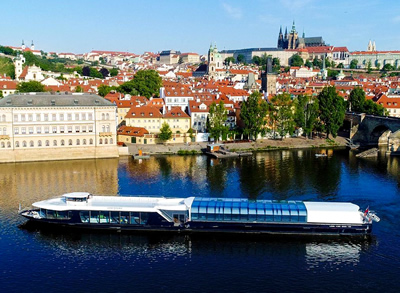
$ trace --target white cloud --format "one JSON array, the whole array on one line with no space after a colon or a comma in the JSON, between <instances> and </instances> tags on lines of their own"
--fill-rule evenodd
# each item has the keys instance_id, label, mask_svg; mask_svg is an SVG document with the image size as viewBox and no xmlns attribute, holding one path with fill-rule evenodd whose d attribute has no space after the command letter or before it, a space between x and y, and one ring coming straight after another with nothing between
<instances>
[{"instance_id":1,"label":"white cloud","mask_svg":"<svg viewBox=\"0 0 400 293\"><path fill-rule=\"evenodd\" d=\"M226 13L231 17L236 19L240 19L242 16L242 10L240 8L234 7L224 2L223 4L222 2L222 6Z\"/></svg>"}]
</instances>

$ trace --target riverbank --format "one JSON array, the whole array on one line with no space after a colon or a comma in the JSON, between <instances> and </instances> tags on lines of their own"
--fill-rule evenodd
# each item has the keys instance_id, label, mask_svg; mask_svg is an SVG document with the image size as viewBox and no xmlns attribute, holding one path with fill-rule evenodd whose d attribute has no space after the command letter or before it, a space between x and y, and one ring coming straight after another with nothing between
<instances>
[{"instance_id":1,"label":"riverbank","mask_svg":"<svg viewBox=\"0 0 400 293\"><path fill-rule=\"evenodd\" d=\"M297 138L287 138L283 140L260 139L255 142L225 143L226 148L232 151L260 151L282 149L316 148L337 147L344 147L346 144L345 138L340 137L330 140L323 138L319 138L307 139L303 137L299 137ZM169 144L165 145L161 144L153 145L146 145L128 144L129 154L131 155L138 154L140 150L151 155L166 154L176 154L180 151L193 152L201 153L203 149L205 149L208 143L206 142L199 142L201 143L181 144Z\"/></svg>"}]
</instances>

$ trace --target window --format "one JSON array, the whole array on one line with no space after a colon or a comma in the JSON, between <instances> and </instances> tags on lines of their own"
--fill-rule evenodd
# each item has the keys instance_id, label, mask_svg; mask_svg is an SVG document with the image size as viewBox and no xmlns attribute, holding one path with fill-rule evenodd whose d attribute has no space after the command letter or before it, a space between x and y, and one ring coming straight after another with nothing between
<instances>
[{"instance_id":1,"label":"window","mask_svg":"<svg viewBox=\"0 0 400 293\"><path fill-rule=\"evenodd\" d=\"M113 144L113 140L114 139L110 138L110 144Z\"/></svg>"},{"instance_id":2,"label":"window","mask_svg":"<svg viewBox=\"0 0 400 293\"><path fill-rule=\"evenodd\" d=\"M83 145L86 145L86 139L83 139Z\"/></svg>"},{"instance_id":3,"label":"window","mask_svg":"<svg viewBox=\"0 0 400 293\"><path fill-rule=\"evenodd\" d=\"M79 120L79 114L77 112L75 115L75 120Z\"/></svg>"},{"instance_id":4,"label":"window","mask_svg":"<svg viewBox=\"0 0 400 293\"><path fill-rule=\"evenodd\" d=\"M60 121L64 121L64 114L60 114Z\"/></svg>"},{"instance_id":5,"label":"window","mask_svg":"<svg viewBox=\"0 0 400 293\"><path fill-rule=\"evenodd\" d=\"M80 126L75 126L75 132L79 133L80 131Z\"/></svg>"},{"instance_id":6,"label":"window","mask_svg":"<svg viewBox=\"0 0 400 293\"><path fill-rule=\"evenodd\" d=\"M17 122L18 122L18 115L15 114L14 117L14 121Z\"/></svg>"},{"instance_id":7,"label":"window","mask_svg":"<svg viewBox=\"0 0 400 293\"><path fill-rule=\"evenodd\" d=\"M99 141L99 144L102 144L103 142L101 138Z\"/></svg>"},{"instance_id":8,"label":"window","mask_svg":"<svg viewBox=\"0 0 400 293\"><path fill-rule=\"evenodd\" d=\"M82 113L82 120L86 120L87 116L86 117L86 113Z\"/></svg>"},{"instance_id":9,"label":"window","mask_svg":"<svg viewBox=\"0 0 400 293\"><path fill-rule=\"evenodd\" d=\"M7 147L10 148L11 148L11 143L9 142L7 142Z\"/></svg>"},{"instance_id":10,"label":"window","mask_svg":"<svg viewBox=\"0 0 400 293\"><path fill-rule=\"evenodd\" d=\"M49 146L50 145L49 140L46 140L45 142L45 146Z\"/></svg>"},{"instance_id":11,"label":"window","mask_svg":"<svg viewBox=\"0 0 400 293\"><path fill-rule=\"evenodd\" d=\"M36 131L39 135L41 132L41 127L36 127Z\"/></svg>"},{"instance_id":12,"label":"window","mask_svg":"<svg viewBox=\"0 0 400 293\"><path fill-rule=\"evenodd\" d=\"M36 121L40 121L41 119L41 115L40 114L36 114Z\"/></svg>"},{"instance_id":13,"label":"window","mask_svg":"<svg viewBox=\"0 0 400 293\"><path fill-rule=\"evenodd\" d=\"M21 128L21 133L24 134L26 134L26 128L24 127Z\"/></svg>"},{"instance_id":14,"label":"window","mask_svg":"<svg viewBox=\"0 0 400 293\"><path fill-rule=\"evenodd\" d=\"M91 113L89 113L89 120L93 120L93 114Z\"/></svg>"},{"instance_id":15,"label":"window","mask_svg":"<svg viewBox=\"0 0 400 293\"><path fill-rule=\"evenodd\" d=\"M26 141L23 141L22 145L23 147L27 147L27 145Z\"/></svg>"},{"instance_id":16,"label":"window","mask_svg":"<svg viewBox=\"0 0 400 293\"><path fill-rule=\"evenodd\" d=\"M86 132L86 126L82 126L82 132Z\"/></svg>"},{"instance_id":17,"label":"window","mask_svg":"<svg viewBox=\"0 0 400 293\"><path fill-rule=\"evenodd\" d=\"M52 114L52 121L56 121L56 114Z\"/></svg>"},{"instance_id":18,"label":"window","mask_svg":"<svg viewBox=\"0 0 400 293\"><path fill-rule=\"evenodd\" d=\"M72 115L70 112L67 116L69 121L73 120L72 119Z\"/></svg>"},{"instance_id":19,"label":"window","mask_svg":"<svg viewBox=\"0 0 400 293\"><path fill-rule=\"evenodd\" d=\"M61 140L61 146L64 146L65 145L65 141L63 140Z\"/></svg>"},{"instance_id":20,"label":"window","mask_svg":"<svg viewBox=\"0 0 400 293\"><path fill-rule=\"evenodd\" d=\"M2 121L5 122L6 120L6 115L3 114L2 117Z\"/></svg>"},{"instance_id":21,"label":"window","mask_svg":"<svg viewBox=\"0 0 400 293\"><path fill-rule=\"evenodd\" d=\"M60 133L64 133L64 126L60 126Z\"/></svg>"},{"instance_id":22,"label":"window","mask_svg":"<svg viewBox=\"0 0 400 293\"><path fill-rule=\"evenodd\" d=\"M105 120L105 115L106 114L102 113L102 120Z\"/></svg>"},{"instance_id":23,"label":"window","mask_svg":"<svg viewBox=\"0 0 400 293\"><path fill-rule=\"evenodd\" d=\"M44 121L48 121L49 119L48 114L44 114Z\"/></svg>"},{"instance_id":24,"label":"window","mask_svg":"<svg viewBox=\"0 0 400 293\"><path fill-rule=\"evenodd\" d=\"M93 132L93 126L89 126L89 132Z\"/></svg>"},{"instance_id":25,"label":"window","mask_svg":"<svg viewBox=\"0 0 400 293\"><path fill-rule=\"evenodd\" d=\"M107 125L106 128L106 132L110 132L110 125Z\"/></svg>"},{"instance_id":26,"label":"window","mask_svg":"<svg viewBox=\"0 0 400 293\"><path fill-rule=\"evenodd\" d=\"M34 142L32 141L30 141L30 147L34 147Z\"/></svg>"},{"instance_id":27,"label":"window","mask_svg":"<svg viewBox=\"0 0 400 293\"><path fill-rule=\"evenodd\" d=\"M5 148L5 143L3 142L1 142L1 148Z\"/></svg>"},{"instance_id":28,"label":"window","mask_svg":"<svg viewBox=\"0 0 400 293\"><path fill-rule=\"evenodd\" d=\"M80 145L80 140L78 139L77 138L76 145Z\"/></svg>"},{"instance_id":29,"label":"window","mask_svg":"<svg viewBox=\"0 0 400 293\"><path fill-rule=\"evenodd\" d=\"M71 138L68 142L69 145L72 146L72 141Z\"/></svg>"},{"instance_id":30,"label":"window","mask_svg":"<svg viewBox=\"0 0 400 293\"><path fill-rule=\"evenodd\" d=\"M19 147L19 142L17 140L15 143L15 147Z\"/></svg>"},{"instance_id":31,"label":"window","mask_svg":"<svg viewBox=\"0 0 400 293\"><path fill-rule=\"evenodd\" d=\"M21 114L21 121L26 121L26 119L24 118L26 118L24 114Z\"/></svg>"},{"instance_id":32,"label":"window","mask_svg":"<svg viewBox=\"0 0 400 293\"><path fill-rule=\"evenodd\" d=\"M93 145L93 139L90 139L89 142L90 145Z\"/></svg>"},{"instance_id":33,"label":"window","mask_svg":"<svg viewBox=\"0 0 400 293\"><path fill-rule=\"evenodd\" d=\"M34 130L34 128L33 127L29 127L29 134L33 134Z\"/></svg>"},{"instance_id":34,"label":"window","mask_svg":"<svg viewBox=\"0 0 400 293\"><path fill-rule=\"evenodd\" d=\"M19 129L20 128L16 127L14 129L14 134L19 134Z\"/></svg>"},{"instance_id":35,"label":"window","mask_svg":"<svg viewBox=\"0 0 400 293\"><path fill-rule=\"evenodd\" d=\"M102 132L105 132L105 125L103 125L102 128Z\"/></svg>"},{"instance_id":36,"label":"window","mask_svg":"<svg viewBox=\"0 0 400 293\"><path fill-rule=\"evenodd\" d=\"M38 146L41 147L42 145L42 143L40 139L38 142Z\"/></svg>"},{"instance_id":37,"label":"window","mask_svg":"<svg viewBox=\"0 0 400 293\"><path fill-rule=\"evenodd\" d=\"M53 142L53 146L57 146L57 140L54 140Z\"/></svg>"},{"instance_id":38,"label":"window","mask_svg":"<svg viewBox=\"0 0 400 293\"><path fill-rule=\"evenodd\" d=\"M45 127L44 128L44 133L49 133L49 127L47 126Z\"/></svg>"},{"instance_id":39,"label":"window","mask_svg":"<svg viewBox=\"0 0 400 293\"><path fill-rule=\"evenodd\" d=\"M28 115L28 120L31 121L33 121L33 115L31 114Z\"/></svg>"},{"instance_id":40,"label":"window","mask_svg":"<svg viewBox=\"0 0 400 293\"><path fill-rule=\"evenodd\" d=\"M105 138L105 142L103 143L108 144L108 140L109 139Z\"/></svg>"},{"instance_id":41,"label":"window","mask_svg":"<svg viewBox=\"0 0 400 293\"><path fill-rule=\"evenodd\" d=\"M106 120L109 120L109 114L107 112L106 116Z\"/></svg>"},{"instance_id":42,"label":"window","mask_svg":"<svg viewBox=\"0 0 400 293\"><path fill-rule=\"evenodd\" d=\"M72 133L72 126L68 126L68 133Z\"/></svg>"},{"instance_id":43,"label":"window","mask_svg":"<svg viewBox=\"0 0 400 293\"><path fill-rule=\"evenodd\" d=\"M52 127L52 132L55 133L57 133L57 127L55 126Z\"/></svg>"}]
</instances>

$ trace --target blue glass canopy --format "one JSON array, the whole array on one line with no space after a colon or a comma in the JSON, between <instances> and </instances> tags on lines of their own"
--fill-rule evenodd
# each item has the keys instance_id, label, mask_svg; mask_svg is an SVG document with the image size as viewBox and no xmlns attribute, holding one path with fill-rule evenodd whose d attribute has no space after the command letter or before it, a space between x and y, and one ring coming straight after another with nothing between
<instances>
[{"instance_id":1,"label":"blue glass canopy","mask_svg":"<svg viewBox=\"0 0 400 293\"><path fill-rule=\"evenodd\" d=\"M193 202L191 208L191 221L203 221L252 222L258 222L262 223L273 222L307 222L307 211L303 202L299 201L254 200L242 199L206 198L196 197Z\"/></svg>"}]
</instances>

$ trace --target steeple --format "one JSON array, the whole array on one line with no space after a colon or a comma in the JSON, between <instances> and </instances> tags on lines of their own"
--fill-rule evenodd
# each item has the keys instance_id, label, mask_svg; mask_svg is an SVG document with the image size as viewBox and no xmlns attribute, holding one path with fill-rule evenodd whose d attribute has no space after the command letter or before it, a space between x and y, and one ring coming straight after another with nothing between
<instances>
[{"instance_id":1,"label":"steeple","mask_svg":"<svg viewBox=\"0 0 400 293\"><path fill-rule=\"evenodd\" d=\"M31 50L34 50L34 44L33 39L31 45Z\"/></svg>"},{"instance_id":2,"label":"steeple","mask_svg":"<svg viewBox=\"0 0 400 293\"><path fill-rule=\"evenodd\" d=\"M304 27L303 29L302 38L306 38L305 37Z\"/></svg>"},{"instance_id":3,"label":"steeple","mask_svg":"<svg viewBox=\"0 0 400 293\"><path fill-rule=\"evenodd\" d=\"M284 38L287 39L288 35L287 30L287 26L285 29L285 34Z\"/></svg>"},{"instance_id":4,"label":"steeple","mask_svg":"<svg viewBox=\"0 0 400 293\"><path fill-rule=\"evenodd\" d=\"M376 50L376 45L374 40L372 46L372 51L375 52Z\"/></svg>"},{"instance_id":5,"label":"steeple","mask_svg":"<svg viewBox=\"0 0 400 293\"><path fill-rule=\"evenodd\" d=\"M23 51L26 47L24 43L24 40L22 40L22 44L21 47Z\"/></svg>"},{"instance_id":6,"label":"steeple","mask_svg":"<svg viewBox=\"0 0 400 293\"><path fill-rule=\"evenodd\" d=\"M367 51L372 51L372 43L370 39L367 47Z\"/></svg>"},{"instance_id":7,"label":"steeple","mask_svg":"<svg viewBox=\"0 0 400 293\"><path fill-rule=\"evenodd\" d=\"M292 28L291 32L295 33L296 32L295 25L295 21L293 20Z\"/></svg>"}]
</instances>

